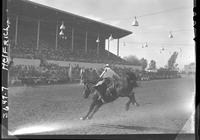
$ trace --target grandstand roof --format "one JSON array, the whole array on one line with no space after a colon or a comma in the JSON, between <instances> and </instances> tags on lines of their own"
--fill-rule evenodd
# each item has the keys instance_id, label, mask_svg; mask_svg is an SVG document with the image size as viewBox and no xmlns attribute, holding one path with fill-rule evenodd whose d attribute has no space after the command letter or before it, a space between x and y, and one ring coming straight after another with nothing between
<instances>
[{"instance_id":1,"label":"grandstand roof","mask_svg":"<svg viewBox=\"0 0 200 140\"><path fill-rule=\"evenodd\" d=\"M120 38L133 33L130 31L126 30L110 25L100 22L87 18L80 16L64 11L60 10L50 7L36 3L26 0L9 0L8 3L9 14L15 14L21 16L34 18L32 19L39 19L51 22L56 22L57 20L61 22L62 21L66 22L65 23L65 26L68 26L76 28L80 28L85 30L89 32L99 33L101 35L105 36L105 38L108 38L112 33L114 39L115 38Z\"/></svg>"}]
</instances>

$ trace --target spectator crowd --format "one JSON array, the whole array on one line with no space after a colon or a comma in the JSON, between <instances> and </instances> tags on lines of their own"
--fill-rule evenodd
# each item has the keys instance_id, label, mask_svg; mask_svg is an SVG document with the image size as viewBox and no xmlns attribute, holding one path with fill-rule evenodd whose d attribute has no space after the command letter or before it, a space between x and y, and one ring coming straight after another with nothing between
<instances>
[{"instance_id":1,"label":"spectator crowd","mask_svg":"<svg viewBox=\"0 0 200 140\"><path fill-rule=\"evenodd\" d=\"M81 69L87 69L92 72L93 71L95 70L99 76L103 70L103 68L99 69L87 68L80 67L79 65L73 66L73 67L69 65L70 66L63 67L65 66L60 66L56 64L52 64L48 63L50 64L37 66L27 65L13 65L9 70L9 84L12 85L25 85L23 84L30 85L34 85L51 84L55 84L70 83L79 82L80 80L80 73ZM125 71L131 69L125 68L121 68L113 66L111 67L120 75Z\"/></svg>"}]
</instances>

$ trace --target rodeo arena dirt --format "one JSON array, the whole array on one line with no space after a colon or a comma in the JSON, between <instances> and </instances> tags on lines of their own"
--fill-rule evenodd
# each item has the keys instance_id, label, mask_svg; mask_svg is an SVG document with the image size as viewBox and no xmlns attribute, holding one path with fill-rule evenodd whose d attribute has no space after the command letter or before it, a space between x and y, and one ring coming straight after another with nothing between
<instances>
[{"instance_id":1,"label":"rodeo arena dirt","mask_svg":"<svg viewBox=\"0 0 200 140\"><path fill-rule=\"evenodd\" d=\"M9 67L9 92L8 97L9 101L8 124L8 131L9 135L89 135L98 134L98 135L113 134L194 134L194 120L195 78L193 74L189 75L178 72L165 75L152 72L144 72L141 65L135 65L119 57L119 39L131 34L133 32L63 11L29 1L25 0L8 0L8 14L10 25L9 37L10 39L10 55L11 61ZM133 73L136 77L137 86L127 94L123 93L104 102L100 99L95 97L97 91L91 92L86 99L84 94L89 85L82 76L83 71L95 72L99 76L104 69L106 63L122 78L126 72ZM117 39L117 56L105 48L106 41L110 36L111 32L113 38ZM97 101L94 106L100 104L100 107L90 116L86 115L94 102Z\"/></svg>"}]
</instances>

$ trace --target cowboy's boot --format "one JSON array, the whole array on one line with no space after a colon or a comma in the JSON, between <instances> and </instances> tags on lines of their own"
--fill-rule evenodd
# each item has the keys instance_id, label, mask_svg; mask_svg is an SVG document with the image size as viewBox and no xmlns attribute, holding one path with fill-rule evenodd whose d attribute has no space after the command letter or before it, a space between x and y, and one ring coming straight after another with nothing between
<instances>
[{"instance_id":1,"label":"cowboy's boot","mask_svg":"<svg viewBox=\"0 0 200 140\"><path fill-rule=\"evenodd\" d=\"M106 103L102 96L99 96L99 99L104 103Z\"/></svg>"},{"instance_id":2,"label":"cowboy's boot","mask_svg":"<svg viewBox=\"0 0 200 140\"><path fill-rule=\"evenodd\" d=\"M98 96L98 100L101 100L104 104L105 102L105 101L103 97L100 92L98 92L99 98Z\"/></svg>"},{"instance_id":3,"label":"cowboy's boot","mask_svg":"<svg viewBox=\"0 0 200 140\"><path fill-rule=\"evenodd\" d=\"M99 90L98 89L100 85L95 85L94 87L98 92L97 93L99 97L98 96L98 100L101 100L104 104L105 102L105 101L102 96Z\"/></svg>"}]
</instances>

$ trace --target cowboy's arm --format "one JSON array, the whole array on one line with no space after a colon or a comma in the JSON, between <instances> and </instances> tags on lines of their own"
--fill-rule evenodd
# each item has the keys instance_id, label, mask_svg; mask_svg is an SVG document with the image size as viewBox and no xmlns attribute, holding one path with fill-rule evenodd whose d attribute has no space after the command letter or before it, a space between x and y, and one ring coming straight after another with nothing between
<instances>
[{"instance_id":1,"label":"cowboy's arm","mask_svg":"<svg viewBox=\"0 0 200 140\"><path fill-rule=\"evenodd\" d=\"M107 70L108 69L105 69L100 76L101 79L105 73Z\"/></svg>"}]
</instances>

